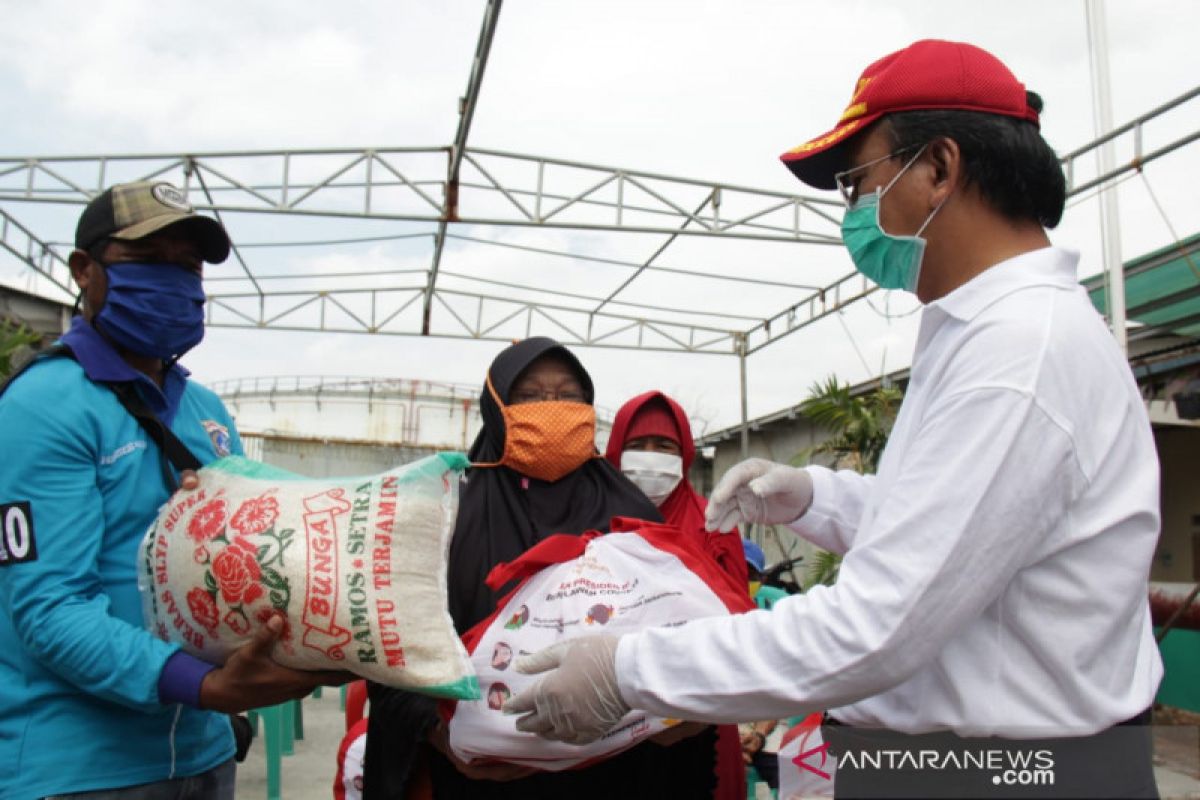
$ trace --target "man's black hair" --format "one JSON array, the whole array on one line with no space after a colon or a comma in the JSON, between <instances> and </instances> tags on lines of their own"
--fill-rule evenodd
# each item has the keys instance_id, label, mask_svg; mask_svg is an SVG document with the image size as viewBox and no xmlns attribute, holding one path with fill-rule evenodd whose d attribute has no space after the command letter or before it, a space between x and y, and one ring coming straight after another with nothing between
<instances>
[{"instance_id":1,"label":"man's black hair","mask_svg":"<svg viewBox=\"0 0 1200 800\"><path fill-rule=\"evenodd\" d=\"M887 116L893 148L918 147L942 136L952 139L958 144L964 164L966 185L975 187L992 207L1009 219L1034 221L1047 228L1054 228L1061 219L1065 204L1066 184L1060 161L1032 122L1011 117L974 111L933 109L898 112ZM1027 103L1040 113L1043 103L1035 92L1027 92Z\"/></svg>"},{"instance_id":2,"label":"man's black hair","mask_svg":"<svg viewBox=\"0 0 1200 800\"><path fill-rule=\"evenodd\" d=\"M104 237L89 245L85 251L91 259L99 264L102 260L102 256L112 239L108 237Z\"/></svg>"}]
</instances>

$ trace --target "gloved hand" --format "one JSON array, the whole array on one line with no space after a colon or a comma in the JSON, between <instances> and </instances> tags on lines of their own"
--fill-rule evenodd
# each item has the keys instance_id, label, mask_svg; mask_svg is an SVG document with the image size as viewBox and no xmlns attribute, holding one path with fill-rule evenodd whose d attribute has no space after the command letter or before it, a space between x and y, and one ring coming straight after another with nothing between
<instances>
[{"instance_id":1,"label":"gloved hand","mask_svg":"<svg viewBox=\"0 0 1200 800\"><path fill-rule=\"evenodd\" d=\"M714 490L708 504L705 516L706 530L728 532L736 526L748 523L781 524L791 523L803 515L811 505L813 497L813 481L806 470L776 463L759 458L751 458L737 464L727 471Z\"/></svg>"},{"instance_id":2,"label":"gloved hand","mask_svg":"<svg viewBox=\"0 0 1200 800\"><path fill-rule=\"evenodd\" d=\"M598 740L621 720L630 709L621 696L616 679L615 660L618 636L600 635L567 640L516 660L515 669L521 673L534 674L554 670L534 686L510 698L503 706L504 713L525 714L516 720L517 730L535 733L544 738L582 745Z\"/></svg>"}]
</instances>

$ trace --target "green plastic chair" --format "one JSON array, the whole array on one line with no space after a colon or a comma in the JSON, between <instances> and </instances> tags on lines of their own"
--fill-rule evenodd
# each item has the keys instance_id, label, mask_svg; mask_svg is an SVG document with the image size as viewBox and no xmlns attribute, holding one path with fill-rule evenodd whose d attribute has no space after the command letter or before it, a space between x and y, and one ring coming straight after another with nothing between
<instances>
[{"instance_id":1,"label":"green plastic chair","mask_svg":"<svg viewBox=\"0 0 1200 800\"><path fill-rule=\"evenodd\" d=\"M282 757L294 755L294 740L303 738L302 710L300 701L288 701L278 705L251 710L248 715L256 737L260 739L265 750L265 757L267 777L267 800L282 800L281 788L282 782ZM262 734L259 736L259 720L260 716L262 720Z\"/></svg>"}]
</instances>

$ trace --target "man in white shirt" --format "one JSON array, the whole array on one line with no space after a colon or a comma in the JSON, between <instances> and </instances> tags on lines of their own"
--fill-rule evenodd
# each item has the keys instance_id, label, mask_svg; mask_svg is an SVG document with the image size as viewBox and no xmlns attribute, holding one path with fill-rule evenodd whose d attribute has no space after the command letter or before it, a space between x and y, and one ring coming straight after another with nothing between
<instances>
[{"instance_id":1,"label":"man in white shirt","mask_svg":"<svg viewBox=\"0 0 1200 800\"><path fill-rule=\"evenodd\" d=\"M1159 531L1158 463L1147 415L1127 364L1076 280L1077 254L1051 246L1045 231L1061 219L1066 189L1059 162L1037 129L1042 104L994 56L967 44L922 40L867 67L835 129L783 155L784 163L807 185L841 190L847 204L842 235L857 268L882 287L915 291L924 309L907 393L876 476L791 467L753 458L730 469L714 491L707 517L710 529L750 523L786 524L816 544L845 556L837 584L781 600L771 612L700 621L616 639L594 636L525 658L524 672L563 666L508 703L519 728L571 742L598 738L632 708L664 716L721 723L832 709L825 734L837 763L837 796L1022 796L1155 797L1147 716L1162 672L1147 605L1148 572Z\"/></svg>"}]
</instances>

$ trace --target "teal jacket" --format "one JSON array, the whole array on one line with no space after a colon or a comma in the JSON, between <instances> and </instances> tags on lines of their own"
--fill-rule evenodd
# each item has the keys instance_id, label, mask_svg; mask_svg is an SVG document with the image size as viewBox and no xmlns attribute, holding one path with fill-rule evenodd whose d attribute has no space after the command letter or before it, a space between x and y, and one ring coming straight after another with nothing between
<instances>
[{"instance_id":1,"label":"teal jacket","mask_svg":"<svg viewBox=\"0 0 1200 800\"><path fill-rule=\"evenodd\" d=\"M776 602L788 596L787 592L780 588L772 586L762 585L758 589L753 598L757 606L761 609L771 609Z\"/></svg>"},{"instance_id":2,"label":"teal jacket","mask_svg":"<svg viewBox=\"0 0 1200 800\"><path fill-rule=\"evenodd\" d=\"M139 543L167 497L158 448L108 388L91 380L134 379L148 403L202 462L242 449L232 421L217 395L191 381L179 367L172 368L163 391L134 373L89 328L66 336L80 358L50 357L32 366L0 398L0 511L3 521L0 551L0 764L0 799L22 800L55 794L126 786L203 772L234 756L234 744L227 716L159 701L158 683L164 663L179 649L144 630L136 560Z\"/></svg>"}]
</instances>

